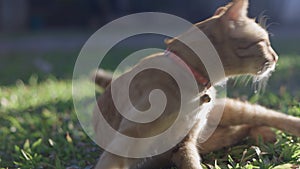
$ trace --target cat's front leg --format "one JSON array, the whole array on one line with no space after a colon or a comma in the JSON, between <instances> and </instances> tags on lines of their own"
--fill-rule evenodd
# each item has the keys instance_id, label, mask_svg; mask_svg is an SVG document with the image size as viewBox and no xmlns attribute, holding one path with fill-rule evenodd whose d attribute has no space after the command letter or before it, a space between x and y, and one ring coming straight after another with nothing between
<instances>
[{"instance_id":1,"label":"cat's front leg","mask_svg":"<svg viewBox=\"0 0 300 169\"><path fill-rule=\"evenodd\" d=\"M129 169L136 163L137 159L133 159L121 157L110 153L108 152L103 152L103 153L100 158L100 159L97 164L95 168L96 169Z\"/></svg>"},{"instance_id":2,"label":"cat's front leg","mask_svg":"<svg viewBox=\"0 0 300 169\"><path fill-rule=\"evenodd\" d=\"M198 151L197 144L197 139L201 129L200 126L201 121L198 121L194 126L190 132L181 143L180 142L174 150L173 149L172 159L171 159L174 164L180 169L202 169L200 161L201 161L200 155Z\"/></svg>"},{"instance_id":3,"label":"cat's front leg","mask_svg":"<svg viewBox=\"0 0 300 169\"><path fill-rule=\"evenodd\" d=\"M196 144L188 141L184 141L186 142L181 143L177 149L174 151L171 161L180 169L202 169L200 161L200 156L198 152Z\"/></svg>"}]
</instances>

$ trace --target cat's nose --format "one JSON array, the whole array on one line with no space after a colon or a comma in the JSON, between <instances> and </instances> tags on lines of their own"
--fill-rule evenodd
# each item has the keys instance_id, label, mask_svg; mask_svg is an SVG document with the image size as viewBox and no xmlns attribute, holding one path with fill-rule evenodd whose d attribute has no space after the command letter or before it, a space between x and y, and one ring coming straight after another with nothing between
<instances>
[{"instance_id":1,"label":"cat's nose","mask_svg":"<svg viewBox=\"0 0 300 169\"><path fill-rule=\"evenodd\" d=\"M272 56L273 61L276 62L278 61L278 55L277 54L272 47L269 47L269 50Z\"/></svg>"},{"instance_id":2,"label":"cat's nose","mask_svg":"<svg viewBox=\"0 0 300 169\"><path fill-rule=\"evenodd\" d=\"M275 53L274 52L273 57L274 61L277 62L278 60L278 55Z\"/></svg>"}]
</instances>

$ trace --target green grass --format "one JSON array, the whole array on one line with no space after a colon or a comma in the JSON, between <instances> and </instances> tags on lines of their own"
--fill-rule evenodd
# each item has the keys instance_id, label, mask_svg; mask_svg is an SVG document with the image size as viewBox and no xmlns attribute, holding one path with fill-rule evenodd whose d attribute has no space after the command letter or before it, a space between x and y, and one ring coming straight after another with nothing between
<instances>
[{"instance_id":1,"label":"green grass","mask_svg":"<svg viewBox=\"0 0 300 169\"><path fill-rule=\"evenodd\" d=\"M55 77L43 74L30 76L28 72L22 77L23 81L19 80L12 84L12 79L17 77L11 77L6 82L11 85L0 87L0 168L65 168L69 166L77 166L81 168L94 165L100 153L100 148L92 142L82 129L77 119L73 106L71 89L72 89L71 81L63 76L69 77L72 72L72 65L61 67L64 64L53 64L60 70L54 69L58 72L64 72L67 74L57 77L54 72ZM277 135L278 141L274 144L265 144L261 143L257 146L250 140L245 140L237 146L223 149L219 151L203 156L205 167L216 168L272 168L277 166L277 169L292 165L300 165L300 139L296 137L277 131ZM298 55L282 56L278 68L274 75L270 80L269 86L267 91L259 96L253 94L251 87L247 86L241 92L240 97L246 96L253 102L257 102L268 107L296 116L300 117L300 89L298 80L300 69L300 59ZM62 60L49 57L45 57L52 63L58 63ZM238 92L233 89L230 89L231 93ZM71 64L76 60L70 59ZM35 69L29 68L33 73ZM40 81L37 77L41 77ZM244 90L249 91L243 93Z\"/></svg>"},{"instance_id":2,"label":"green grass","mask_svg":"<svg viewBox=\"0 0 300 169\"><path fill-rule=\"evenodd\" d=\"M0 120L1 125L0 128L0 167L16 168L17 166L23 168L64 168L73 165L84 167L93 164L99 155L99 149L86 135L81 128L77 120L73 107L71 90L72 86L70 80L62 81L51 78L41 83L37 83L37 78L34 76L29 79L29 84L25 85L22 81L18 81L16 86L8 87L0 87L0 93L1 97Z\"/></svg>"}]
</instances>

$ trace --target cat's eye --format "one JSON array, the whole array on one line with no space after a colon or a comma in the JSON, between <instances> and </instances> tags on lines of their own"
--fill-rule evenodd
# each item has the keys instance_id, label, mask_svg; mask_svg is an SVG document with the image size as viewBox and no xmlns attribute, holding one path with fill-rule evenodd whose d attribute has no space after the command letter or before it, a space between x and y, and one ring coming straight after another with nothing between
<instances>
[{"instance_id":1,"label":"cat's eye","mask_svg":"<svg viewBox=\"0 0 300 169\"><path fill-rule=\"evenodd\" d=\"M238 56L244 58L248 57L252 57L254 55L258 55L260 53L262 54L267 46L267 41L265 40L261 40L257 41L243 44L239 44L235 52Z\"/></svg>"},{"instance_id":2,"label":"cat's eye","mask_svg":"<svg viewBox=\"0 0 300 169\"><path fill-rule=\"evenodd\" d=\"M265 40L266 43L269 48L271 45L270 41L269 40Z\"/></svg>"},{"instance_id":3,"label":"cat's eye","mask_svg":"<svg viewBox=\"0 0 300 169\"><path fill-rule=\"evenodd\" d=\"M250 42L243 43L245 44L241 43L238 48L241 49L247 49L257 45L260 45L261 42L265 43L268 47L268 41L263 39L264 40L260 40L252 42L248 43Z\"/></svg>"}]
</instances>

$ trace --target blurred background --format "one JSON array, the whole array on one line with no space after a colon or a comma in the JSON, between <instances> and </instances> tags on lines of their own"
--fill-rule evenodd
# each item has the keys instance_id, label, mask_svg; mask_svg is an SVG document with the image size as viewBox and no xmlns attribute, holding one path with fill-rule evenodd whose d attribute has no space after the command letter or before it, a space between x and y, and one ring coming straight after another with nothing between
<instances>
[{"instance_id":1,"label":"blurred background","mask_svg":"<svg viewBox=\"0 0 300 169\"><path fill-rule=\"evenodd\" d=\"M133 13L151 11L160 12L164 12L176 15L194 23L210 17L219 6L226 4L229 0L215 0L211 1L203 0L166 0L162 1L154 0L55 0L48 1L31 0L0 0L0 85L11 85L15 83L18 78L25 81L33 74L37 74L41 80L51 75L60 78L71 78L73 67L81 47L92 34L103 25L117 18ZM300 4L300 0L287 0L283 1L279 0L250 0L249 16L254 17L265 15L268 17L268 27L274 47L280 55L296 55L300 53L298 45L300 41L300 12L299 8ZM125 57L128 49L148 42L141 39L134 43L127 44L125 49L112 53L108 60L104 66L108 69L112 69L112 65L116 65L123 56Z\"/></svg>"}]
</instances>

